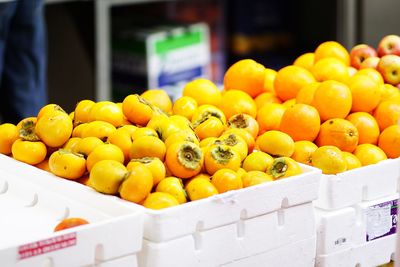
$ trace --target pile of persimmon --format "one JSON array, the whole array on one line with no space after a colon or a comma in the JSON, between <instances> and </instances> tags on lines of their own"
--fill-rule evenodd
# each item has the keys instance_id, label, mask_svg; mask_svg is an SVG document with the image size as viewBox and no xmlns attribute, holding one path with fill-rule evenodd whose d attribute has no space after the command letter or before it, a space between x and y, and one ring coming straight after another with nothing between
<instances>
[{"instance_id":1,"label":"pile of persimmon","mask_svg":"<svg viewBox=\"0 0 400 267\"><path fill-rule=\"evenodd\" d=\"M180 98L173 102L164 90L149 90L140 95L132 94L125 97L121 104L108 101L94 102L86 99L79 102L69 115L56 104L49 104L42 108L36 117L26 118L16 125L6 123L0 126L0 152L16 159L49 171L58 176L81 182L104 194L117 195L125 199L156 210L204 198L231 190L235 190L295 175L302 173L299 162L320 168L324 174L334 174L379 162L388 158L400 157L400 92L396 87L385 82L380 73L374 68L356 69L350 66L349 52L337 42L329 41L319 45L314 52L301 55L292 64L277 71L267 68L251 59L240 60L231 66L224 75L224 87L222 91L208 79L197 79L187 83L184 87Z\"/></svg>"}]
</instances>

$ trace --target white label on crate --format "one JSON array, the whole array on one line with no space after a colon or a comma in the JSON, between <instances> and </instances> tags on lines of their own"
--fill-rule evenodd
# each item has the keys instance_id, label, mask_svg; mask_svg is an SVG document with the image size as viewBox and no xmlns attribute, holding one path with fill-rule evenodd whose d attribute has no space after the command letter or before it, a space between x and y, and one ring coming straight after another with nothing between
<instances>
[{"instance_id":1,"label":"white label on crate","mask_svg":"<svg viewBox=\"0 0 400 267\"><path fill-rule=\"evenodd\" d=\"M58 236L42 240L34 242L19 246L18 249L19 259L21 260L39 255L62 249L76 245L77 241L76 232Z\"/></svg>"},{"instance_id":2,"label":"white label on crate","mask_svg":"<svg viewBox=\"0 0 400 267\"><path fill-rule=\"evenodd\" d=\"M391 235L396 233L397 217L397 207L398 199L389 201L371 206L367 208L366 213L366 220L367 218L366 224L367 228L366 241L370 241L386 236Z\"/></svg>"}]
</instances>

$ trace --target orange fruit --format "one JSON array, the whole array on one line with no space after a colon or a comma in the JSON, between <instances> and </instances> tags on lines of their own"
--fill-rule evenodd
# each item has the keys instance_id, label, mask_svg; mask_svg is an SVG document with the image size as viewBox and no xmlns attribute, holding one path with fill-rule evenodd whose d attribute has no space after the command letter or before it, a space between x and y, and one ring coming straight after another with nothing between
<instances>
[{"instance_id":1,"label":"orange fruit","mask_svg":"<svg viewBox=\"0 0 400 267\"><path fill-rule=\"evenodd\" d=\"M162 192L153 192L155 193L150 193L145 199L143 202L143 206L150 209L157 210L158 210L174 206L178 206L180 204L176 198L172 195L168 193Z\"/></svg>"},{"instance_id":2,"label":"orange fruit","mask_svg":"<svg viewBox=\"0 0 400 267\"><path fill-rule=\"evenodd\" d=\"M51 154L49 158L49 168L52 173L63 178L75 180L83 176L86 171L86 160L82 155L73 153L62 149L59 149Z\"/></svg>"},{"instance_id":3,"label":"orange fruit","mask_svg":"<svg viewBox=\"0 0 400 267\"><path fill-rule=\"evenodd\" d=\"M158 136L157 132L153 129L148 127L143 127L139 128L133 132L132 131L131 136L132 140L135 140L143 136L151 136L158 137Z\"/></svg>"},{"instance_id":4,"label":"orange fruit","mask_svg":"<svg viewBox=\"0 0 400 267\"><path fill-rule=\"evenodd\" d=\"M149 136L143 136L134 140L130 148L129 157L132 159L139 159L145 157L156 157L163 161L166 153L166 147L163 141L158 138L159 137Z\"/></svg>"},{"instance_id":5,"label":"orange fruit","mask_svg":"<svg viewBox=\"0 0 400 267\"><path fill-rule=\"evenodd\" d=\"M400 90L396 87L390 84L383 84L381 88L381 101L389 100L395 98L399 98L400 96Z\"/></svg>"},{"instance_id":6,"label":"orange fruit","mask_svg":"<svg viewBox=\"0 0 400 267\"><path fill-rule=\"evenodd\" d=\"M291 158L300 163L306 164L308 165L312 165L312 154L318 147L317 145L310 141L297 141L293 144L295 145L294 152L291 157Z\"/></svg>"},{"instance_id":7,"label":"orange fruit","mask_svg":"<svg viewBox=\"0 0 400 267\"><path fill-rule=\"evenodd\" d=\"M144 158L137 159L133 159L128 163L126 167L128 171L132 169L132 167L139 164L143 164L147 169L149 169L152 175L153 179L153 186L155 186L166 177L166 169L164 164L159 158L155 157L142 157Z\"/></svg>"},{"instance_id":8,"label":"orange fruit","mask_svg":"<svg viewBox=\"0 0 400 267\"><path fill-rule=\"evenodd\" d=\"M378 146L384 151L388 158L395 158L400 157L400 126L398 125L393 125L388 127L381 133L379 137Z\"/></svg>"},{"instance_id":9,"label":"orange fruit","mask_svg":"<svg viewBox=\"0 0 400 267\"><path fill-rule=\"evenodd\" d=\"M241 161L245 159L248 154L248 149L247 142L239 135L237 135L233 133L229 133L227 134L222 134L215 142L215 144L221 144L229 146L234 150L235 150L240 157Z\"/></svg>"},{"instance_id":10,"label":"orange fruit","mask_svg":"<svg viewBox=\"0 0 400 267\"><path fill-rule=\"evenodd\" d=\"M25 141L22 139L18 139L13 142L11 149L11 151L13 158L17 160L31 165L35 165L40 163L41 162L45 159L47 153L47 149L45 144L43 142L39 141Z\"/></svg>"},{"instance_id":11,"label":"orange fruit","mask_svg":"<svg viewBox=\"0 0 400 267\"><path fill-rule=\"evenodd\" d=\"M52 112L56 110L65 112L59 105L55 104L48 104L44 106L39 110L39 111L36 117L38 119L40 119L44 114L48 112Z\"/></svg>"},{"instance_id":12,"label":"orange fruit","mask_svg":"<svg viewBox=\"0 0 400 267\"><path fill-rule=\"evenodd\" d=\"M320 60L324 58L333 57L338 59L348 66L350 65L350 57L349 53L346 48L339 43L335 41L327 41L322 43L318 46L314 52L314 58L315 56L314 62L318 62Z\"/></svg>"},{"instance_id":13,"label":"orange fruit","mask_svg":"<svg viewBox=\"0 0 400 267\"><path fill-rule=\"evenodd\" d=\"M319 132L321 123L318 111L313 107L309 105L303 104L296 104L286 109L281 119L279 130L286 133L290 135L294 141L298 141L302 140L313 141L317 136Z\"/></svg>"},{"instance_id":14,"label":"orange fruit","mask_svg":"<svg viewBox=\"0 0 400 267\"><path fill-rule=\"evenodd\" d=\"M350 77L354 76L357 72L358 70L355 68L351 66L349 66L348 69L349 77Z\"/></svg>"},{"instance_id":15,"label":"orange fruit","mask_svg":"<svg viewBox=\"0 0 400 267\"><path fill-rule=\"evenodd\" d=\"M352 106L351 111L354 112L361 111L366 112L370 112L374 110L380 102L381 96L381 87L382 85L377 82L369 76L365 75L355 75L346 82L351 91L352 95Z\"/></svg>"},{"instance_id":16,"label":"orange fruit","mask_svg":"<svg viewBox=\"0 0 400 267\"><path fill-rule=\"evenodd\" d=\"M230 66L226 72L224 76L224 89L228 91L233 89L234 90L239 90L245 92L253 98L255 97L264 91L265 70L264 66L251 59L243 59Z\"/></svg>"},{"instance_id":17,"label":"orange fruit","mask_svg":"<svg viewBox=\"0 0 400 267\"><path fill-rule=\"evenodd\" d=\"M114 160L110 160L101 160L95 163L93 167L90 171L89 178L87 184L92 188L99 192L106 194L113 194L111 195L117 194L120 186L124 179L127 174L127 170L125 166L120 162Z\"/></svg>"},{"instance_id":18,"label":"orange fruit","mask_svg":"<svg viewBox=\"0 0 400 267\"><path fill-rule=\"evenodd\" d=\"M323 174L335 174L343 172L347 170L347 163L345 159L341 150L335 146L321 146L316 149L312 155L312 165L317 168L321 169Z\"/></svg>"},{"instance_id":19,"label":"orange fruit","mask_svg":"<svg viewBox=\"0 0 400 267\"><path fill-rule=\"evenodd\" d=\"M296 103L300 104L304 104L311 105L311 104L313 100L316 89L320 84L319 82L314 82L316 83L311 83L306 85L301 88L296 97Z\"/></svg>"},{"instance_id":20,"label":"orange fruit","mask_svg":"<svg viewBox=\"0 0 400 267\"><path fill-rule=\"evenodd\" d=\"M286 107L281 104L273 103L269 103L271 104L267 104L260 109L258 111L256 119L259 125L259 134L261 134L267 131L272 130L278 130L281 122L281 119L286 109Z\"/></svg>"},{"instance_id":21,"label":"orange fruit","mask_svg":"<svg viewBox=\"0 0 400 267\"><path fill-rule=\"evenodd\" d=\"M357 112L349 114L345 119L349 121L357 128L359 137L359 142L357 143L361 144L366 143L377 144L378 139L380 132L378 124L374 117L370 114L365 112Z\"/></svg>"},{"instance_id":22,"label":"orange fruit","mask_svg":"<svg viewBox=\"0 0 400 267\"><path fill-rule=\"evenodd\" d=\"M296 58L293 64L293 65L305 68L305 69L310 70L314 64L314 57L315 57L313 52L308 52L310 53L305 53Z\"/></svg>"},{"instance_id":23,"label":"orange fruit","mask_svg":"<svg viewBox=\"0 0 400 267\"><path fill-rule=\"evenodd\" d=\"M176 142L185 141L191 142L196 144L199 145L199 141L194 131L190 130L181 130L183 131L176 132L168 136L164 143L167 148L172 144Z\"/></svg>"},{"instance_id":24,"label":"orange fruit","mask_svg":"<svg viewBox=\"0 0 400 267\"><path fill-rule=\"evenodd\" d=\"M183 96L188 96L192 98L196 101L199 106L201 105L208 104L216 106L220 103L221 99L221 93L217 86L211 81L207 79L200 78L191 81L185 85L182 92Z\"/></svg>"},{"instance_id":25,"label":"orange fruit","mask_svg":"<svg viewBox=\"0 0 400 267\"><path fill-rule=\"evenodd\" d=\"M360 160L353 154L349 152L343 151L342 153L346 162L347 168L347 170L349 170L361 167L362 166Z\"/></svg>"},{"instance_id":26,"label":"orange fruit","mask_svg":"<svg viewBox=\"0 0 400 267\"><path fill-rule=\"evenodd\" d=\"M359 136L357 128L351 122L344 119L337 118L335 119L331 119L321 124L320 131L316 140L316 144L320 147L321 146L325 146L329 145L338 147L340 150L344 151L353 152L356 147L358 146Z\"/></svg>"},{"instance_id":27,"label":"orange fruit","mask_svg":"<svg viewBox=\"0 0 400 267\"><path fill-rule=\"evenodd\" d=\"M392 100L388 100L380 103L374 111L373 115L377 121L380 129L382 131L386 128L390 126L398 123L400 118L400 101Z\"/></svg>"},{"instance_id":28,"label":"orange fruit","mask_svg":"<svg viewBox=\"0 0 400 267\"><path fill-rule=\"evenodd\" d=\"M265 152L273 156L283 156L290 157L294 152L294 142L292 138L287 134L280 131L272 130L264 133L257 138L256 141L261 151Z\"/></svg>"},{"instance_id":29,"label":"orange fruit","mask_svg":"<svg viewBox=\"0 0 400 267\"><path fill-rule=\"evenodd\" d=\"M122 151L124 153L125 161L129 161L129 157L130 149L132 145L132 139L130 133L122 128L119 128L116 130L108 136L107 141L107 142L115 145L119 147Z\"/></svg>"},{"instance_id":30,"label":"orange fruit","mask_svg":"<svg viewBox=\"0 0 400 267\"><path fill-rule=\"evenodd\" d=\"M297 66L291 65L283 68L279 70L276 76L274 83L275 92L278 97L283 101L290 99L295 98L297 94L304 85L315 82L316 81L313 75L308 70Z\"/></svg>"},{"instance_id":31,"label":"orange fruit","mask_svg":"<svg viewBox=\"0 0 400 267\"><path fill-rule=\"evenodd\" d=\"M294 106L296 103L296 99L294 98L290 99L289 99L282 103L282 105L286 107L286 108Z\"/></svg>"},{"instance_id":32,"label":"orange fruit","mask_svg":"<svg viewBox=\"0 0 400 267\"><path fill-rule=\"evenodd\" d=\"M84 125L81 131L80 136L81 138L90 137L96 137L102 140L102 141L106 141L109 135L111 135L117 129L113 125L107 122L103 121L93 121L91 122L79 125L78 127L82 125Z\"/></svg>"},{"instance_id":33,"label":"orange fruit","mask_svg":"<svg viewBox=\"0 0 400 267\"><path fill-rule=\"evenodd\" d=\"M183 116L190 120L198 106L197 101L193 98L188 96L184 96L178 99L177 99L173 105L173 112L174 114Z\"/></svg>"},{"instance_id":34,"label":"orange fruit","mask_svg":"<svg viewBox=\"0 0 400 267\"><path fill-rule=\"evenodd\" d=\"M353 153L360 161L362 166L365 166L378 163L379 162L387 159L387 157L384 151L379 147L375 145L371 144L362 144L357 146L357 147Z\"/></svg>"},{"instance_id":35,"label":"orange fruit","mask_svg":"<svg viewBox=\"0 0 400 267\"><path fill-rule=\"evenodd\" d=\"M318 111L322 122L334 118L345 118L350 112L352 104L352 95L350 90L347 85L336 81L324 81L317 87L314 94L314 98L312 104Z\"/></svg>"},{"instance_id":36,"label":"orange fruit","mask_svg":"<svg viewBox=\"0 0 400 267\"><path fill-rule=\"evenodd\" d=\"M262 108L265 105L269 103L282 103L282 101L274 94L276 93L268 92L264 92L257 96L254 100L256 104L258 110Z\"/></svg>"},{"instance_id":37,"label":"orange fruit","mask_svg":"<svg viewBox=\"0 0 400 267\"><path fill-rule=\"evenodd\" d=\"M264 82L264 86L263 91L266 92L270 92L274 94L275 94L274 86L274 82L277 72L274 70L269 68L265 68L264 72L265 72Z\"/></svg>"},{"instance_id":38,"label":"orange fruit","mask_svg":"<svg viewBox=\"0 0 400 267\"><path fill-rule=\"evenodd\" d=\"M364 68L366 69L362 69L358 70L356 74L354 75L366 75L373 79L373 80L381 85L384 84L384 81L382 76L379 71L375 70L377 69L369 68Z\"/></svg>"},{"instance_id":39,"label":"orange fruit","mask_svg":"<svg viewBox=\"0 0 400 267\"><path fill-rule=\"evenodd\" d=\"M242 91L236 90L228 90L222 97L221 103L218 107L225 115L227 119L234 115L244 113L242 114L247 114L255 118L257 114L257 107L255 102L250 95Z\"/></svg>"},{"instance_id":40,"label":"orange fruit","mask_svg":"<svg viewBox=\"0 0 400 267\"><path fill-rule=\"evenodd\" d=\"M170 113L172 109L172 102L169 96L166 91L159 89L153 89L151 90L147 90L141 94L141 97L147 101L154 106L158 107L162 110L167 113Z\"/></svg>"},{"instance_id":41,"label":"orange fruit","mask_svg":"<svg viewBox=\"0 0 400 267\"><path fill-rule=\"evenodd\" d=\"M85 137L80 140L73 149L74 154L75 153L82 154L83 156L87 158L90 153L98 146L102 145L105 143L103 141L96 137Z\"/></svg>"},{"instance_id":42,"label":"orange fruit","mask_svg":"<svg viewBox=\"0 0 400 267\"><path fill-rule=\"evenodd\" d=\"M193 124L194 130L199 139L202 140L209 137L218 137L221 135L225 128L225 126L221 120L215 117L212 116L210 117L199 124Z\"/></svg>"},{"instance_id":43,"label":"orange fruit","mask_svg":"<svg viewBox=\"0 0 400 267\"><path fill-rule=\"evenodd\" d=\"M266 172L271 166L273 162L273 157L266 153L261 151L254 151L254 152L248 155L243 162L242 166L245 171L261 171Z\"/></svg>"},{"instance_id":44,"label":"orange fruit","mask_svg":"<svg viewBox=\"0 0 400 267\"><path fill-rule=\"evenodd\" d=\"M195 111L192 117L191 121L193 125L198 124L204 121L208 118L210 117L214 117L218 119L224 124L226 123L226 117L223 111L216 107L217 106L207 105L200 105Z\"/></svg>"},{"instance_id":45,"label":"orange fruit","mask_svg":"<svg viewBox=\"0 0 400 267\"><path fill-rule=\"evenodd\" d=\"M64 150L72 152L74 151L78 144L82 139L83 138L77 137L71 137L62 147Z\"/></svg>"},{"instance_id":46,"label":"orange fruit","mask_svg":"<svg viewBox=\"0 0 400 267\"><path fill-rule=\"evenodd\" d=\"M340 60L336 58L330 57L326 58L324 58L317 61L311 69L310 71L314 76L316 80L320 82L330 80L335 80L340 82L344 82L350 77L348 69L348 66Z\"/></svg>"},{"instance_id":47,"label":"orange fruit","mask_svg":"<svg viewBox=\"0 0 400 267\"><path fill-rule=\"evenodd\" d=\"M223 193L231 190L235 190L243 188L243 183L241 177L237 172L230 169L220 169L213 174L211 182L215 187L219 193Z\"/></svg>"}]
</instances>

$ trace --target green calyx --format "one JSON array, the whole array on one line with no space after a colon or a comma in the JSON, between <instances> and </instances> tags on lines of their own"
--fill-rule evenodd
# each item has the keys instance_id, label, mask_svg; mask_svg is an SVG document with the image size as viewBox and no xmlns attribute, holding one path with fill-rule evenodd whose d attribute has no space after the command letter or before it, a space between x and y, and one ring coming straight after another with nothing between
<instances>
[{"instance_id":1,"label":"green calyx","mask_svg":"<svg viewBox=\"0 0 400 267\"><path fill-rule=\"evenodd\" d=\"M202 153L201 149L194 144L187 142L185 142L180 148L177 156L178 158L179 163L186 168L191 170L195 170L200 166L202 157Z\"/></svg>"},{"instance_id":2,"label":"green calyx","mask_svg":"<svg viewBox=\"0 0 400 267\"><path fill-rule=\"evenodd\" d=\"M218 162L220 164L226 165L231 159L234 155L234 154L230 148L217 145L216 147L212 148L211 149L211 154L212 158Z\"/></svg>"},{"instance_id":3,"label":"green calyx","mask_svg":"<svg viewBox=\"0 0 400 267\"><path fill-rule=\"evenodd\" d=\"M272 164L269 171L272 176L276 179L281 177L284 176L288 168L288 166L285 159L282 157L278 158L276 158Z\"/></svg>"}]
</instances>

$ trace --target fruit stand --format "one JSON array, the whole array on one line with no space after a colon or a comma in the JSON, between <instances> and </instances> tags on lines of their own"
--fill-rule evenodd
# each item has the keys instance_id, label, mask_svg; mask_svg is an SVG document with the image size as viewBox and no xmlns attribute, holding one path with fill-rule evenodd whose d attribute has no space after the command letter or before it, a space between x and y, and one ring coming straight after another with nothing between
<instances>
[{"instance_id":1,"label":"fruit stand","mask_svg":"<svg viewBox=\"0 0 400 267\"><path fill-rule=\"evenodd\" d=\"M148 90L140 95L133 93L125 96L123 102L80 100L74 110L66 112L57 104L47 104L33 117L25 118L16 125L9 123L0 124L0 208L6 218L0 222L3 238L0 244L0 262L10 266L131 266L150 267L173 266L330 266L375 266L385 264L395 258L400 169L400 81L386 73L388 68L400 72L400 55L363 44L348 51L338 42L328 41L319 45L314 52L301 55L290 65L276 71L250 59L239 60L226 71L222 91L210 80L199 78L186 83L179 98L174 102L163 89ZM378 58L373 66L366 58Z\"/></svg>"}]
</instances>

